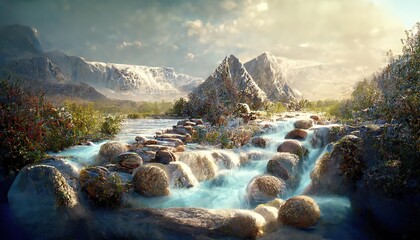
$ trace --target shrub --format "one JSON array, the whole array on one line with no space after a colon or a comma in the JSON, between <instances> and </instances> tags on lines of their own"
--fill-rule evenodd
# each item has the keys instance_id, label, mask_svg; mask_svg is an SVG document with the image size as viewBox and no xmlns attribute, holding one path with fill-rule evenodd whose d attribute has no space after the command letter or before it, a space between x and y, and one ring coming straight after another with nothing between
<instances>
[{"instance_id":1,"label":"shrub","mask_svg":"<svg viewBox=\"0 0 420 240\"><path fill-rule=\"evenodd\" d=\"M173 106L169 111L170 114L174 114L178 116L185 116L187 112L186 108L187 104L187 100L184 98L178 98L180 99L176 100Z\"/></svg>"},{"instance_id":2,"label":"shrub","mask_svg":"<svg viewBox=\"0 0 420 240\"><path fill-rule=\"evenodd\" d=\"M27 164L34 163L46 157L46 151L56 151L82 142L93 137L102 137L103 134L112 135L117 133L121 122L121 117L117 116L110 116L103 118L101 113L94 109L92 104L79 104L66 102L65 107L60 108L56 108L44 99L43 95L37 96L26 93L20 86L3 81L0 84L0 152L2 155L2 164L9 170L18 170Z\"/></svg>"},{"instance_id":3,"label":"shrub","mask_svg":"<svg viewBox=\"0 0 420 240\"><path fill-rule=\"evenodd\" d=\"M104 120L101 125L101 130L100 130L102 134L110 135L114 135L117 134L121 126L121 123L123 119L121 116L117 115L109 115L105 117Z\"/></svg>"},{"instance_id":4,"label":"shrub","mask_svg":"<svg viewBox=\"0 0 420 240\"><path fill-rule=\"evenodd\" d=\"M17 170L27 164L33 163L42 159L45 155L45 151L50 150L57 150L70 145L74 143L73 133L74 127L72 120L68 113L60 109L58 110L49 103L45 101L42 95L37 97L26 93L19 86L2 81L0 85L0 147L3 153L3 165L10 170Z\"/></svg>"}]
</instances>

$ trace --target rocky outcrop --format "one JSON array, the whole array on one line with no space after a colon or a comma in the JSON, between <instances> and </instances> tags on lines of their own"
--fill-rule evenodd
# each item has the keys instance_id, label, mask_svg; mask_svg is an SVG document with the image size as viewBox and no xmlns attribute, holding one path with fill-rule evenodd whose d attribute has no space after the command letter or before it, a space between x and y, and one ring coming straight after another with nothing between
<instances>
[{"instance_id":1,"label":"rocky outcrop","mask_svg":"<svg viewBox=\"0 0 420 240\"><path fill-rule=\"evenodd\" d=\"M316 224L320 218L320 211L319 207L313 199L307 196L297 196L287 200L280 208L278 217L279 221L283 224L292 226L300 228L307 228L312 226Z\"/></svg>"},{"instance_id":2,"label":"rocky outcrop","mask_svg":"<svg viewBox=\"0 0 420 240\"><path fill-rule=\"evenodd\" d=\"M331 153L326 153L318 160L314 169L311 173L311 185L309 189L309 193L318 194L324 193L333 194L340 194L347 195L355 191L357 183L362 177L365 166L363 159L363 139L360 138L353 135L347 135L340 140L335 144Z\"/></svg>"},{"instance_id":3,"label":"rocky outcrop","mask_svg":"<svg viewBox=\"0 0 420 240\"><path fill-rule=\"evenodd\" d=\"M43 55L43 50L39 42L35 29L27 26L20 25L14 24L16 25L11 25L0 28L0 65L8 61L13 60L36 57Z\"/></svg>"},{"instance_id":4,"label":"rocky outcrop","mask_svg":"<svg viewBox=\"0 0 420 240\"><path fill-rule=\"evenodd\" d=\"M133 173L134 177L133 178L133 182L134 190L140 194L148 197L152 197L165 196L169 195L169 180L167 175L165 171L161 168L155 165L147 164L149 165L144 165L139 168Z\"/></svg>"},{"instance_id":5,"label":"rocky outcrop","mask_svg":"<svg viewBox=\"0 0 420 240\"><path fill-rule=\"evenodd\" d=\"M260 215L250 210L229 209L211 210L199 208L176 208L158 209L143 208L139 209L129 209L121 211L112 216L109 220L112 224L101 225L102 229L101 233L107 232L107 236L114 236L114 238L128 238L133 239L145 237L145 230L148 236L160 236L165 239L176 236L183 239L195 239L226 238L255 239L263 234L263 228L265 224L265 219Z\"/></svg>"},{"instance_id":6,"label":"rocky outcrop","mask_svg":"<svg viewBox=\"0 0 420 240\"><path fill-rule=\"evenodd\" d=\"M218 122L220 117L230 115L238 103L245 103L249 105L251 109L258 109L264 106L267 100L266 95L257 85L239 60L235 56L231 55L226 57L211 76L210 76L189 95L190 102L188 107L191 115L203 116L212 123L214 124Z\"/></svg>"},{"instance_id":7,"label":"rocky outcrop","mask_svg":"<svg viewBox=\"0 0 420 240\"><path fill-rule=\"evenodd\" d=\"M251 60L244 64L244 66L248 72L257 84L266 94L269 100L273 102L282 102L286 103L295 100L301 94L292 87L284 75L282 71L286 71L281 64L279 59L266 53L264 53L259 56Z\"/></svg>"},{"instance_id":8,"label":"rocky outcrop","mask_svg":"<svg viewBox=\"0 0 420 240\"><path fill-rule=\"evenodd\" d=\"M248 200L252 203L264 203L274 199L280 195L284 194L286 190L286 185L283 180L277 178L272 176L260 176L251 180L247 187L247 196Z\"/></svg>"},{"instance_id":9,"label":"rocky outcrop","mask_svg":"<svg viewBox=\"0 0 420 240\"><path fill-rule=\"evenodd\" d=\"M110 172L104 167L97 166L95 167L91 167L83 168L80 172L80 182L82 189L86 192L88 196L95 204L99 206L106 207L115 208L120 206L122 202L122 196L125 188L120 177L116 173Z\"/></svg>"}]
</instances>

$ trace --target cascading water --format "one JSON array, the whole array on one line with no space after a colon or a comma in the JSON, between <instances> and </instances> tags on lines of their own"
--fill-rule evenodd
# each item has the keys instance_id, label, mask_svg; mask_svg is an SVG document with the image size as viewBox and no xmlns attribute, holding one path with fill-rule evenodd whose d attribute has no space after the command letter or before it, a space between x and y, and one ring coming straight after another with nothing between
<instances>
[{"instance_id":1,"label":"cascading water","mask_svg":"<svg viewBox=\"0 0 420 240\"><path fill-rule=\"evenodd\" d=\"M251 179L259 175L265 174L268 160L277 152L277 146L283 142L286 134L295 128L293 125L296 119L288 119L290 120L271 123L274 129L260 136L269 140L266 149L248 146L232 150L211 149L205 150L186 150L191 153L193 152L196 154L183 154L180 160L185 162L194 161L198 154L204 156L214 163L216 175L214 179L203 181L196 187L187 189L171 189L171 193L169 197L155 198L147 198L139 196L129 200L134 206L143 207L163 208L174 207L185 207L189 206L194 207L215 208L251 208L246 200L246 188ZM116 137L117 140L125 142L133 142L135 136L140 135L150 137L154 136L155 132L176 125L177 120L161 120L150 119L146 120L126 120L122 129ZM305 189L310 183L310 173L314 167L316 160L327 150L313 148L310 142L312 137L313 131L308 131L308 135L302 143L305 148L310 152L303 162L303 171L301 176L301 180L296 190L289 192L286 198L303 193ZM71 156L72 160L80 164L85 165L91 164L99 150L100 146L107 141L103 141L91 146L78 146L64 151L57 154L63 156ZM242 166L239 165L240 154L259 153L256 158Z\"/></svg>"},{"instance_id":2,"label":"cascading water","mask_svg":"<svg viewBox=\"0 0 420 240\"><path fill-rule=\"evenodd\" d=\"M178 161L189 164L193 174L195 170L191 163L196 160L198 155L212 162L209 171L215 175L212 179L200 181L194 188L175 188L171 187L169 196L165 197L151 198L143 197L135 193L128 196L126 200L132 207L168 208L173 207L199 207L211 209L225 209L234 208L251 209L255 207L248 202L246 195L247 186L254 177L265 174L268 161L277 152L277 148L285 139L285 135L294 129L295 118L290 120L270 123L274 127L270 131L260 136L269 140L266 149L254 147L248 145L238 149L229 150L192 146L187 148L185 152L178 155ZM350 201L344 197L330 196L332 197L313 197L321 209L321 223L317 232L322 234L327 231L338 232L337 236L344 234L352 238L352 227L349 227L348 218L350 211ZM176 126L177 120L130 120L125 122L121 131L116 137L118 141L133 142L136 135L143 135L151 137L158 131ZM318 158L326 152L326 148L322 149L313 148L310 142L313 134L313 130L307 130L308 134L305 141L300 141L309 152L303 163L301 179L296 189L287 193L284 199L303 193L310 183L310 174ZM91 165L103 141L92 146L79 146L61 152L57 155L71 156L72 160L82 165ZM255 155L252 160L240 165L240 158L247 154ZM200 172L194 174L198 180ZM204 148L206 150L195 150Z\"/></svg>"}]
</instances>

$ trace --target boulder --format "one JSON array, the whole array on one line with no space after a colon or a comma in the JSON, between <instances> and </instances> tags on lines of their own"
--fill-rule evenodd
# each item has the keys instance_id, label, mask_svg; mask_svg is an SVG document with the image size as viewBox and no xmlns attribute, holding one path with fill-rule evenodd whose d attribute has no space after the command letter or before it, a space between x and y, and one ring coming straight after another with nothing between
<instances>
[{"instance_id":1,"label":"boulder","mask_svg":"<svg viewBox=\"0 0 420 240\"><path fill-rule=\"evenodd\" d=\"M272 200L285 193L286 189L286 185L284 181L273 176L260 176L251 180L247 187L247 196L248 200L252 203L264 203L268 201Z\"/></svg>"},{"instance_id":2,"label":"boulder","mask_svg":"<svg viewBox=\"0 0 420 240\"><path fill-rule=\"evenodd\" d=\"M171 186L175 188L189 188L198 185L198 182L196 178L187 164L180 162L172 162L167 165L167 167L170 179Z\"/></svg>"},{"instance_id":3,"label":"boulder","mask_svg":"<svg viewBox=\"0 0 420 240\"><path fill-rule=\"evenodd\" d=\"M316 122L318 122L320 119L321 118L317 115L310 115L310 117L308 117Z\"/></svg>"},{"instance_id":4,"label":"boulder","mask_svg":"<svg viewBox=\"0 0 420 240\"><path fill-rule=\"evenodd\" d=\"M84 168L80 171L80 183L83 189L87 194L89 198L98 206L114 208L120 206L122 202L122 198L125 187L122 183L122 181L118 174L113 172L109 172L105 167L97 166L92 167L88 167Z\"/></svg>"},{"instance_id":5,"label":"boulder","mask_svg":"<svg viewBox=\"0 0 420 240\"><path fill-rule=\"evenodd\" d=\"M285 139L292 139L301 140L305 140L307 136L307 132L304 130L298 128L296 129L295 129L286 134Z\"/></svg>"},{"instance_id":6,"label":"boulder","mask_svg":"<svg viewBox=\"0 0 420 240\"><path fill-rule=\"evenodd\" d=\"M267 144L267 139L262 137L255 137L251 140L251 144L256 147L262 148L266 148Z\"/></svg>"},{"instance_id":7,"label":"boulder","mask_svg":"<svg viewBox=\"0 0 420 240\"><path fill-rule=\"evenodd\" d=\"M153 165L147 164L149 165L144 165L139 168L133 173L134 177L133 178L133 182L134 190L138 193L144 196L150 197L154 197L165 196L169 195L169 182L168 177L165 171L158 167Z\"/></svg>"},{"instance_id":8,"label":"boulder","mask_svg":"<svg viewBox=\"0 0 420 240\"><path fill-rule=\"evenodd\" d=\"M78 179L79 175L79 170L77 165L73 162L72 162L60 157L50 157L52 158L45 159L40 162L41 165L46 165L55 167L65 178L69 184L74 188L72 179L73 180Z\"/></svg>"},{"instance_id":9,"label":"boulder","mask_svg":"<svg viewBox=\"0 0 420 240\"><path fill-rule=\"evenodd\" d=\"M209 152L201 151L197 151L195 152L186 152L180 153L176 156L178 156L178 161L180 161L186 163L190 168L193 173L196 177L198 181L208 180L211 179L215 178L218 169L216 164L214 163L213 158Z\"/></svg>"},{"instance_id":10,"label":"boulder","mask_svg":"<svg viewBox=\"0 0 420 240\"><path fill-rule=\"evenodd\" d=\"M148 139L142 143L147 146L148 145L157 145L160 143L155 139Z\"/></svg>"},{"instance_id":11,"label":"boulder","mask_svg":"<svg viewBox=\"0 0 420 240\"><path fill-rule=\"evenodd\" d=\"M128 151L129 150L125 144L120 142L114 141L110 141L108 142L107 142L102 145L101 146L98 154L97 161L99 165L103 165L111 163L117 164L118 163L118 159L117 158L120 154Z\"/></svg>"},{"instance_id":12,"label":"boulder","mask_svg":"<svg viewBox=\"0 0 420 240\"><path fill-rule=\"evenodd\" d=\"M277 151L278 152L283 152L292 153L300 157L302 157L305 155L306 151L306 150L300 142L296 140L285 140L283 143L278 146Z\"/></svg>"},{"instance_id":13,"label":"boulder","mask_svg":"<svg viewBox=\"0 0 420 240\"><path fill-rule=\"evenodd\" d=\"M308 129L312 127L313 125L313 120L311 119L304 119L300 120L297 120L294 124L295 128L304 129Z\"/></svg>"},{"instance_id":14,"label":"boulder","mask_svg":"<svg viewBox=\"0 0 420 240\"><path fill-rule=\"evenodd\" d=\"M127 169L128 170L132 170L139 167L143 164L143 161L139 154L138 154L134 152L125 152L127 153L123 153L118 156L118 161L120 166Z\"/></svg>"},{"instance_id":15,"label":"boulder","mask_svg":"<svg viewBox=\"0 0 420 240\"><path fill-rule=\"evenodd\" d=\"M155 160L154 161L158 163L165 164L169 164L170 162L174 162L176 161L176 157L173 152L166 150L160 150L156 152Z\"/></svg>"},{"instance_id":16,"label":"boulder","mask_svg":"<svg viewBox=\"0 0 420 240\"><path fill-rule=\"evenodd\" d=\"M136 142L141 143L145 143L143 142L147 141L147 138L143 136L136 136L135 139Z\"/></svg>"},{"instance_id":17,"label":"boulder","mask_svg":"<svg viewBox=\"0 0 420 240\"><path fill-rule=\"evenodd\" d=\"M13 183L9 191L8 196L9 203L12 207L21 205L24 206L28 204L28 200L32 200L31 205L36 204L39 208L52 210L58 207L66 207L71 208L76 206L78 202L76 194L71 186L67 183L65 178L55 167L46 165L35 165L25 167L21 170Z\"/></svg>"},{"instance_id":18,"label":"boulder","mask_svg":"<svg viewBox=\"0 0 420 240\"><path fill-rule=\"evenodd\" d=\"M155 158L156 152L148 150L142 149L136 149L136 151L135 152L142 158L143 162L148 163L152 162Z\"/></svg>"},{"instance_id":19,"label":"boulder","mask_svg":"<svg viewBox=\"0 0 420 240\"><path fill-rule=\"evenodd\" d=\"M299 184L300 178L299 170L300 160L298 156L294 154L280 152L282 153L277 153L271 158L267 164L267 173L277 177L285 181L290 188L295 188Z\"/></svg>"},{"instance_id":20,"label":"boulder","mask_svg":"<svg viewBox=\"0 0 420 240\"><path fill-rule=\"evenodd\" d=\"M346 135L334 145L331 153L326 153L317 161L313 171L311 173L311 184L308 190L308 193L315 194L323 194L321 193L332 194L349 195L356 190L357 182L362 178L365 167L365 164L363 160L363 149L364 143L363 139L352 135Z\"/></svg>"},{"instance_id":21,"label":"boulder","mask_svg":"<svg viewBox=\"0 0 420 240\"><path fill-rule=\"evenodd\" d=\"M159 236L163 239L171 239L175 236L180 239L224 239L229 238L250 239L254 239L262 235L265 222L264 218L260 215L250 210L230 209L220 209L214 210L199 208L169 208L165 209L143 208L138 209L128 209L120 211L117 215L110 220L114 224L106 224L105 228L102 232L110 233L113 236L122 238L128 236L134 239L141 239L145 237L144 229L148 229L148 233L154 236ZM119 229L124 229L124 232L118 232ZM156 232L152 232L154 228Z\"/></svg>"},{"instance_id":22,"label":"boulder","mask_svg":"<svg viewBox=\"0 0 420 240\"><path fill-rule=\"evenodd\" d=\"M31 230L31 237L37 236L41 239L74 239L72 224L85 217L84 210L78 201L77 194L67 182L63 175L53 166L41 165L35 165L31 166L27 166L20 170L9 190L7 195L11 213L13 213L13 218L4 214L8 212L2 212L1 220L8 221L13 220L14 224L18 223L20 227L14 229L19 231L25 228ZM4 228L12 225L6 223L2 223L3 233L2 232L3 239L8 239L8 236L20 236Z\"/></svg>"},{"instance_id":23,"label":"boulder","mask_svg":"<svg viewBox=\"0 0 420 240\"><path fill-rule=\"evenodd\" d=\"M299 196L293 197L287 200L280 208L278 216L278 220L283 224L292 226L300 228L307 228L312 226L316 224L320 218L320 211L319 207L315 201L311 198L307 196Z\"/></svg>"}]
</instances>

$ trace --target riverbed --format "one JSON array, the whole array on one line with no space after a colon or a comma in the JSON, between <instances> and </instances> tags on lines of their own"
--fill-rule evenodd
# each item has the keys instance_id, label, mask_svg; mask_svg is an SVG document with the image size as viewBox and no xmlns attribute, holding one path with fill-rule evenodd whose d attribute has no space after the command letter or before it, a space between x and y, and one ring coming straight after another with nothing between
<instances>
[{"instance_id":1,"label":"riverbed","mask_svg":"<svg viewBox=\"0 0 420 240\"><path fill-rule=\"evenodd\" d=\"M283 142L287 133L294 129L293 123L302 116L279 121L269 122L271 129L260 136L268 139L268 146L263 149L249 145L236 149L218 149L208 146L202 146L198 151L196 145L186 145L186 152L202 151L210 154L216 152L229 157L231 162L237 164L227 168L222 164L217 164L217 174L214 179L203 181L193 188L170 188L170 195L165 197L149 198L143 197L137 194L131 194L126 200L131 207L138 208L148 207L153 208L196 207L211 209L253 209L256 205L249 202L246 197L246 189L248 184L254 177L265 174L268 161L276 153L277 146ZM346 197L336 196L324 196L322 197L313 197L321 209L321 220L317 225L307 230L301 230L285 227L267 235L263 238L276 238L283 236L287 239L314 237L318 239L328 238L335 239L369 239L370 233L361 227L352 216L350 202ZM113 140L129 143L135 142L135 137L139 135L150 138L158 131L170 128L177 123L177 119L140 119L124 121L121 130ZM303 163L303 169L300 181L296 190L290 191L283 197L284 199L304 193L310 182L310 174L317 160L326 152L327 148L313 148L310 142L313 132L309 130L308 135L302 143L309 152ZM52 155L65 156L79 168L92 164L100 148L106 141L102 141L90 145L73 147ZM241 155L253 152L258 152L260 157L253 159L245 164L239 164Z\"/></svg>"}]
</instances>

